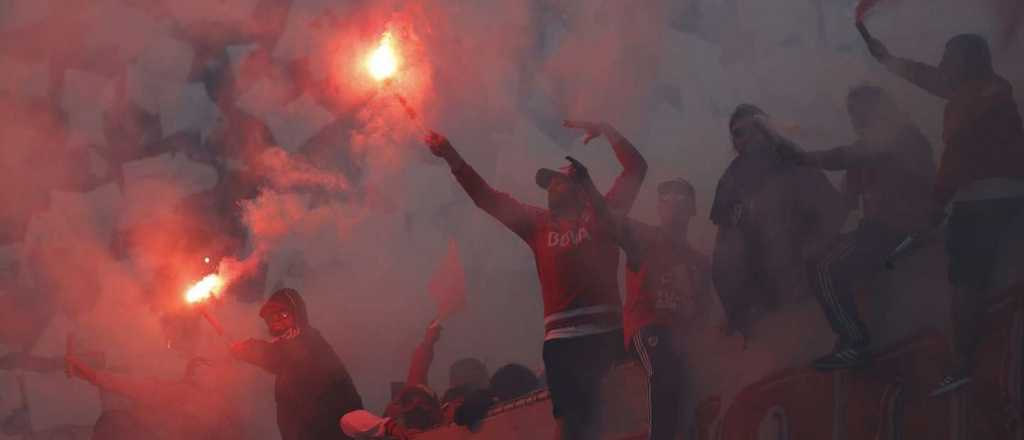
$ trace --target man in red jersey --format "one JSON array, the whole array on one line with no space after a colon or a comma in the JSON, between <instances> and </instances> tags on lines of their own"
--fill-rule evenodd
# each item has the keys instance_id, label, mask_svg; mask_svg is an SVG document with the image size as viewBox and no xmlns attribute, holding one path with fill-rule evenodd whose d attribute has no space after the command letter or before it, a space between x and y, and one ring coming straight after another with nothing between
<instances>
[{"instance_id":1,"label":"man in red jersey","mask_svg":"<svg viewBox=\"0 0 1024 440\"><path fill-rule=\"evenodd\" d=\"M533 252L542 289L545 319L545 337L543 355L557 428L556 439L596 439L600 382L617 356L621 354L622 322L617 272L619 251L613 226L604 220L607 210L624 216L631 208L646 173L646 162L632 144L608 124L566 121L565 127L583 129L586 133L585 143L599 136L607 137L624 169L606 195L594 194L593 185L583 167L574 161L569 174L544 168L536 173L536 183L548 193L548 210L526 205L506 194L496 191L468 164L444 137L433 133L426 140L433 154L446 160L457 180L476 205L497 219L526 242Z\"/></svg>"},{"instance_id":2,"label":"man in red jersey","mask_svg":"<svg viewBox=\"0 0 1024 440\"><path fill-rule=\"evenodd\" d=\"M629 219L622 223L620 234L621 244L627 255L626 274L627 293L624 318L626 348L633 351L649 375L650 423L650 440L674 439L680 408L682 362L673 342L682 323L694 316L710 293L710 264L708 257L693 249L687 241L690 221L695 213L695 191L690 183L682 179L673 179L659 184L657 210L660 223L657 227Z\"/></svg>"}]
</instances>

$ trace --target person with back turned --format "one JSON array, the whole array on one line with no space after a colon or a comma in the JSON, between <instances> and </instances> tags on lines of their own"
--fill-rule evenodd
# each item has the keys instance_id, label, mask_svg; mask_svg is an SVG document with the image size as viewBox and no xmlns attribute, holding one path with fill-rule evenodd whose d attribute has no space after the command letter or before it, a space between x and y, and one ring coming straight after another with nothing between
<instances>
[{"instance_id":1,"label":"person with back turned","mask_svg":"<svg viewBox=\"0 0 1024 440\"><path fill-rule=\"evenodd\" d=\"M892 55L884 44L860 27L870 53L890 71L946 102L942 137L945 144L931 198L931 224L938 227L945 219L948 205L952 205L948 219L946 247L949 258L949 278L954 290L951 309L954 359L953 366L931 395L938 396L955 390L971 382L975 354L983 328L983 318L988 297L993 287L994 270L1002 243L1013 222L1024 213L1024 129L1011 84L994 71L989 45L982 36L971 34L956 35L947 42L938 67Z\"/></svg>"}]
</instances>

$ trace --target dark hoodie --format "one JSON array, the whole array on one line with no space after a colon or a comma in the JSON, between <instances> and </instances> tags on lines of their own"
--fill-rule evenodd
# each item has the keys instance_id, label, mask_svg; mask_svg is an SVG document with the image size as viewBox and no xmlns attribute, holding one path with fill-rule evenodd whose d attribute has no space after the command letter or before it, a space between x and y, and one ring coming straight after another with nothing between
<instances>
[{"instance_id":1,"label":"dark hoodie","mask_svg":"<svg viewBox=\"0 0 1024 440\"><path fill-rule=\"evenodd\" d=\"M780 304L793 302L809 293L804 261L808 255L814 255L837 235L846 214L840 195L822 171L803 167L785 159L783 152L798 148L786 140L767 148L748 152L735 158L719 180L709 218L719 227L712 259L712 278L727 317L734 328L741 329L754 317L744 316L756 306L772 308ZM736 112L738 120L744 114L764 114L752 106L741 106Z\"/></svg>"},{"instance_id":2,"label":"dark hoodie","mask_svg":"<svg viewBox=\"0 0 1024 440\"><path fill-rule=\"evenodd\" d=\"M933 202L937 206L945 206L958 191L977 181L996 178L1024 180L1024 128L1011 84L994 72L987 42L981 36L966 34L953 37L947 44L942 63L937 67L914 61L890 56L881 60L888 69L930 93L946 100L943 124L943 137L946 147L942 155L934 188ZM958 78L951 78L955 71Z\"/></svg>"},{"instance_id":3,"label":"dark hoodie","mask_svg":"<svg viewBox=\"0 0 1024 440\"><path fill-rule=\"evenodd\" d=\"M275 399L277 407L277 422L283 440L333 440L346 437L340 429L339 420L345 413L363 408L362 401L347 370L335 352L318 331L309 325L305 304L298 292L291 289L281 289L273 294L264 305L263 310L279 307L292 312L299 330L298 335L277 337L270 341L248 340L232 351L236 358L258 366L275 375Z\"/></svg>"}]
</instances>

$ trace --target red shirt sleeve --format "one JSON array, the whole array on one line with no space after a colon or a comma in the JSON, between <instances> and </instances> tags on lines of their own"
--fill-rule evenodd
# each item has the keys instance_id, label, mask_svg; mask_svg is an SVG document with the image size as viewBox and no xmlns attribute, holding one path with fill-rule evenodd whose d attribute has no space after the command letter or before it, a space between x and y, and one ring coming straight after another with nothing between
<instances>
[{"instance_id":1,"label":"red shirt sleeve","mask_svg":"<svg viewBox=\"0 0 1024 440\"><path fill-rule=\"evenodd\" d=\"M406 386L422 385L427 386L428 377L434 356L434 344L424 341L418 345L412 356L406 382Z\"/></svg>"},{"instance_id":2,"label":"red shirt sleeve","mask_svg":"<svg viewBox=\"0 0 1024 440\"><path fill-rule=\"evenodd\" d=\"M859 141L851 145L836 147L831 149L807 153L812 159L813 163L824 170L834 171L847 170L883 160L891 153L873 145Z\"/></svg>"},{"instance_id":3,"label":"red shirt sleeve","mask_svg":"<svg viewBox=\"0 0 1024 440\"><path fill-rule=\"evenodd\" d=\"M948 99L955 93L944 75L937 67L907 59L893 57L885 61L885 65L890 71L929 93L940 98Z\"/></svg>"},{"instance_id":4,"label":"red shirt sleeve","mask_svg":"<svg viewBox=\"0 0 1024 440\"><path fill-rule=\"evenodd\" d=\"M614 214L625 215L630 211L644 180L648 167L646 161L631 142L613 129L605 134L611 144L617 158L623 169L605 196L609 208Z\"/></svg>"},{"instance_id":5,"label":"red shirt sleeve","mask_svg":"<svg viewBox=\"0 0 1024 440\"><path fill-rule=\"evenodd\" d=\"M523 204L506 193L500 192L491 187L470 165L464 163L452 171L459 183L476 205L495 218L523 239L529 243L538 222L538 218L542 215L543 211L538 208Z\"/></svg>"}]
</instances>

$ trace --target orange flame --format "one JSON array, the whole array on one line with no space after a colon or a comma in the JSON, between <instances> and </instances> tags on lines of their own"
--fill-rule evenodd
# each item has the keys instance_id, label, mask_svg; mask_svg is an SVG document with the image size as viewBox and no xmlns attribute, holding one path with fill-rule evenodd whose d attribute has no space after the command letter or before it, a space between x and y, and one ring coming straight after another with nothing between
<instances>
[{"instance_id":1,"label":"orange flame","mask_svg":"<svg viewBox=\"0 0 1024 440\"><path fill-rule=\"evenodd\" d=\"M185 294L185 301L192 304L208 300L210 298L219 295L225 284L223 278L216 274L208 275L188 289Z\"/></svg>"},{"instance_id":2,"label":"orange flame","mask_svg":"<svg viewBox=\"0 0 1024 440\"><path fill-rule=\"evenodd\" d=\"M382 81L391 78L396 72L400 63L399 57L395 48L395 42L391 32L385 32L375 50L366 58L365 65L370 75L378 81Z\"/></svg>"}]
</instances>

